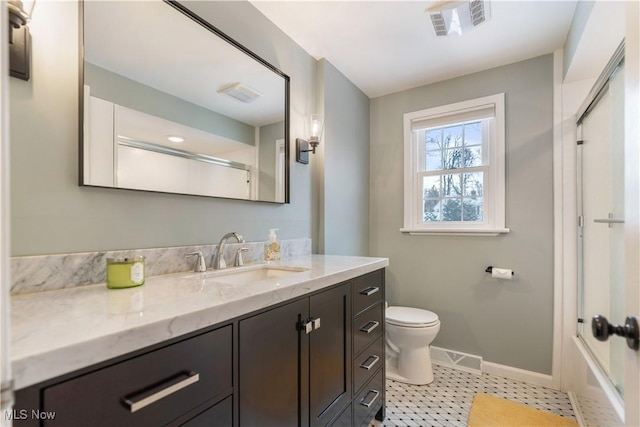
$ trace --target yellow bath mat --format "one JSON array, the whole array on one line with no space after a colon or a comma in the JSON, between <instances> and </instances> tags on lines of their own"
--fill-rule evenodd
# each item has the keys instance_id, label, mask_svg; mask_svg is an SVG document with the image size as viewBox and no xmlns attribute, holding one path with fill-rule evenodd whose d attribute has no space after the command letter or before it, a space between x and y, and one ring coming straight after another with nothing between
<instances>
[{"instance_id":1,"label":"yellow bath mat","mask_svg":"<svg viewBox=\"0 0 640 427\"><path fill-rule=\"evenodd\" d=\"M493 427L498 426L519 427L523 426L536 427L558 426L567 427L577 427L578 424L567 418L528 407L519 403L514 402L481 393L477 393L474 398L469 416L468 427Z\"/></svg>"}]
</instances>

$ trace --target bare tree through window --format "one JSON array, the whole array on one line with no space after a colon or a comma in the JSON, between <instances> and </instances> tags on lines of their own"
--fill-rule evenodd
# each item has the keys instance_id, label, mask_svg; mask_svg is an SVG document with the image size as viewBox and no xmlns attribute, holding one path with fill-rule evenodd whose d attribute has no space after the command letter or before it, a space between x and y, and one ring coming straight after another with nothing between
<instances>
[{"instance_id":1,"label":"bare tree through window","mask_svg":"<svg viewBox=\"0 0 640 427\"><path fill-rule=\"evenodd\" d=\"M482 125L481 121L477 121L457 125L432 128L425 131L425 170L429 173L423 177L423 221L447 221L456 222L483 221L483 172L471 169L482 165Z\"/></svg>"}]
</instances>

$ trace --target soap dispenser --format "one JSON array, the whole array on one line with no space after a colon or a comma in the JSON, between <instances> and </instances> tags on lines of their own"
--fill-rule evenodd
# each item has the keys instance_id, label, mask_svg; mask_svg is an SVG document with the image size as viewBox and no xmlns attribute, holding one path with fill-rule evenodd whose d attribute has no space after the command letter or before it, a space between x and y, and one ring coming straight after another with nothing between
<instances>
[{"instance_id":1,"label":"soap dispenser","mask_svg":"<svg viewBox=\"0 0 640 427\"><path fill-rule=\"evenodd\" d=\"M276 232L277 229L270 229L268 241L265 242L264 249L264 257L265 261L279 261L281 258L280 247L280 243L277 239Z\"/></svg>"}]
</instances>

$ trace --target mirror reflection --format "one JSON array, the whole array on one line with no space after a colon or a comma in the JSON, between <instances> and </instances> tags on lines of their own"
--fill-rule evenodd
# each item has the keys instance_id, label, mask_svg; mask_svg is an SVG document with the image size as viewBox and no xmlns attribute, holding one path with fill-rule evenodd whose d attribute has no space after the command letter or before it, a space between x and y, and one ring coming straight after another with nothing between
<instances>
[{"instance_id":1,"label":"mirror reflection","mask_svg":"<svg viewBox=\"0 0 640 427\"><path fill-rule=\"evenodd\" d=\"M288 202L288 77L242 48L237 47L193 19L199 19L180 4L156 0L142 2L120 1L87 1L83 3L84 39L84 62L83 137L81 143L81 185L109 187L274 202Z\"/></svg>"}]
</instances>

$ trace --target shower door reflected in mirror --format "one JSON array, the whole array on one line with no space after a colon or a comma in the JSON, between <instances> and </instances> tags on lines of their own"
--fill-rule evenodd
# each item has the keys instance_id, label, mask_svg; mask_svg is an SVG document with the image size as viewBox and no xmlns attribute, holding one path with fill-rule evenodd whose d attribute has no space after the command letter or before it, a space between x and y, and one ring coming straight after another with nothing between
<instances>
[{"instance_id":1,"label":"shower door reflected in mirror","mask_svg":"<svg viewBox=\"0 0 640 427\"><path fill-rule=\"evenodd\" d=\"M579 138L582 142L578 149L580 197L579 210L582 225L579 229L580 265L580 287L579 316L585 322L580 324L577 332L621 396L624 389L624 373L626 343L624 339L615 337L603 342L595 339L591 330L591 320L594 315L604 315L610 323L625 324L625 293L624 178L624 68L621 64L610 78L601 95L579 126Z\"/></svg>"},{"instance_id":2,"label":"shower door reflected in mirror","mask_svg":"<svg viewBox=\"0 0 640 427\"><path fill-rule=\"evenodd\" d=\"M288 106L289 78L277 69L220 32L184 6L187 2L152 0L148 1L81 1L83 18L83 96L80 185L86 185L283 203L288 202L289 192ZM207 13L209 4L190 4Z\"/></svg>"}]
</instances>

